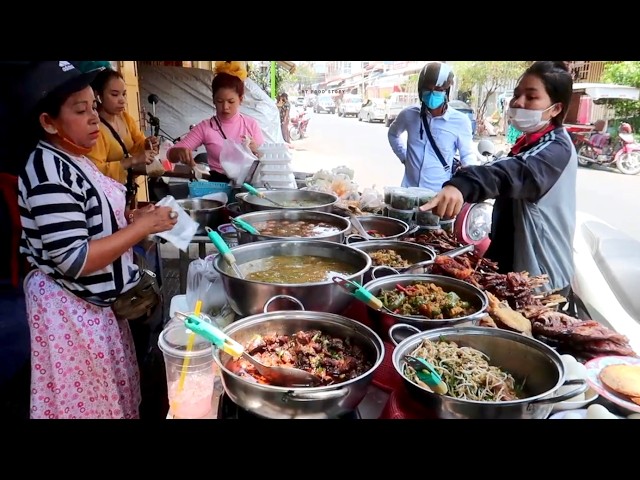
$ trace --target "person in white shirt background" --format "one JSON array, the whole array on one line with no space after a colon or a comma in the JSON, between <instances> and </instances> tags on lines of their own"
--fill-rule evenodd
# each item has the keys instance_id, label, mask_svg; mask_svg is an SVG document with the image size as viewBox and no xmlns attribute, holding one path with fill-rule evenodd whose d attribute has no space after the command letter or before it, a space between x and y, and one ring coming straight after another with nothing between
<instances>
[{"instance_id":1,"label":"person in white shirt background","mask_svg":"<svg viewBox=\"0 0 640 480\"><path fill-rule=\"evenodd\" d=\"M459 153L461 166L478 165L472 138L472 127L470 119L463 113L448 107L448 93L453 82L454 74L450 65L439 62L430 62L423 67L419 75L418 88L420 104L408 107L401 111L389 128L388 139L392 150L405 166L405 172L401 186L406 187L423 187L437 192L452 175L455 154ZM400 137L406 132L406 146Z\"/></svg>"}]
</instances>

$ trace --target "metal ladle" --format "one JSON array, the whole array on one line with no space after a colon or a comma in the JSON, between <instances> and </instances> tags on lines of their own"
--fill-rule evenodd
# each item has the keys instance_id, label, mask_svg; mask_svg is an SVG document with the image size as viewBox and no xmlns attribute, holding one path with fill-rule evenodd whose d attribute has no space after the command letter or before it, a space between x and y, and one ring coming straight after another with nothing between
<instances>
[{"instance_id":1,"label":"metal ladle","mask_svg":"<svg viewBox=\"0 0 640 480\"><path fill-rule=\"evenodd\" d=\"M285 206L278 203L273 200L265 195L264 193L257 190L254 187L247 183L243 183L243 187L250 193L260 198L268 201L277 206L281 208L286 208Z\"/></svg>"},{"instance_id":2,"label":"metal ladle","mask_svg":"<svg viewBox=\"0 0 640 480\"><path fill-rule=\"evenodd\" d=\"M175 311L175 316L184 321L186 328L208 340L218 348L235 358L243 358L250 362L256 369L259 373L267 379L271 385L286 387L311 387L321 385L321 379L317 376L309 372L293 367L280 367L264 365L247 352L243 346L214 326L200 320L197 316Z\"/></svg>"},{"instance_id":3,"label":"metal ladle","mask_svg":"<svg viewBox=\"0 0 640 480\"><path fill-rule=\"evenodd\" d=\"M207 226L205 229L207 232L209 238L226 261L231 267L234 271L236 275L240 278L244 279L244 276L237 264L235 257L231 251L231 250L222 237L214 230Z\"/></svg>"}]
</instances>

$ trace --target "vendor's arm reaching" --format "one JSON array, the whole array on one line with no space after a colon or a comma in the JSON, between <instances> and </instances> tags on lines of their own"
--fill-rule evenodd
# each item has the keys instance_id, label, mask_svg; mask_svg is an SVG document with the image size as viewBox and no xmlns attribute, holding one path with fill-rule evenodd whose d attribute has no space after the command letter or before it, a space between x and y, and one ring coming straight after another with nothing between
<instances>
[{"instance_id":1,"label":"vendor's arm reaching","mask_svg":"<svg viewBox=\"0 0 640 480\"><path fill-rule=\"evenodd\" d=\"M571 152L559 152L558 148L567 149L568 145L549 140L526 152L501 159L489 165L469 167L461 170L449 181L445 183L442 191L428 203L420 207L423 211L434 209L434 213L441 216L454 217L460 210L464 202L474 203L499 196L536 202L546 194L559 178L571 157ZM552 131L549 135L556 135Z\"/></svg>"}]
</instances>

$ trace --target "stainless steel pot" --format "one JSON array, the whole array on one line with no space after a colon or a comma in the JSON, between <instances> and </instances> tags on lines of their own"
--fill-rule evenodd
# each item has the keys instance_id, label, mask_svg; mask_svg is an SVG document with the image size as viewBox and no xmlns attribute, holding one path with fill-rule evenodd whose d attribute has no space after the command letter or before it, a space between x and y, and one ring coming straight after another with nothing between
<instances>
[{"instance_id":1,"label":"stainless steel pot","mask_svg":"<svg viewBox=\"0 0 640 480\"><path fill-rule=\"evenodd\" d=\"M299 299L307 310L339 313L345 309L353 298L331 279L321 282L297 284L281 284L261 282L237 277L222 256L217 255L214 261L214 267L221 276L222 284L231 307L241 316L259 314L268 300L277 295L289 295ZM360 250L346 245L322 240L266 240L237 246L231 249L243 274L257 270L264 259L274 256L316 256L329 258L344 262L354 267L355 273L343 277L361 284L364 273L371 268L371 260L367 254Z\"/></svg>"},{"instance_id":2,"label":"stainless steel pot","mask_svg":"<svg viewBox=\"0 0 640 480\"><path fill-rule=\"evenodd\" d=\"M280 210L274 210L254 212L239 215L238 218L252 225L272 220L281 221L307 221L316 223L321 222L328 224L338 229L338 232L329 234L322 236L308 237L309 239L330 241L332 242L343 243L346 233L350 231L351 227L350 221L346 218L330 213L318 211L278 209ZM238 233L239 244L244 244L264 240L280 239L283 240L300 240L302 237L282 237L266 235L257 235L251 234L239 227L237 227Z\"/></svg>"},{"instance_id":3,"label":"stainless steel pot","mask_svg":"<svg viewBox=\"0 0 640 480\"><path fill-rule=\"evenodd\" d=\"M365 284L364 288L376 297L382 290L393 290L397 284L404 286L418 282L424 282L433 283L440 287L446 292L454 292L463 300L470 302L475 309L476 313L452 319L422 319L375 310L369 306L370 316L379 326L385 332L390 326L396 323L410 324L422 330L465 325L476 325L485 314L488 304L488 298L482 290L464 281L440 275L424 274L400 274L388 276L373 280Z\"/></svg>"},{"instance_id":4,"label":"stainless steel pot","mask_svg":"<svg viewBox=\"0 0 640 480\"><path fill-rule=\"evenodd\" d=\"M547 418L555 404L585 392L589 386L584 379L565 381L565 370L559 354L543 343L533 338L505 330L486 327L449 327L415 333L398 344L394 349L392 360L396 372L402 376L405 385L412 395L428 407L434 410L438 418L455 419L540 419ZM425 338L433 341L444 340L456 342L460 346L473 348L487 354L490 364L498 367L511 374L519 385L524 382L524 398L512 401L496 402L464 400L437 394L410 381L404 374L405 361L403 356L410 354ZM400 328L418 329L407 325L395 325L389 332L391 339ZM559 388L568 385L577 385L572 391L558 395Z\"/></svg>"},{"instance_id":5,"label":"stainless steel pot","mask_svg":"<svg viewBox=\"0 0 640 480\"><path fill-rule=\"evenodd\" d=\"M383 235L383 237L378 237L377 240L386 240L399 239L411 233L410 228L408 224L398 219L377 215L365 215L357 217L365 231L375 231ZM349 244L357 241L359 242L369 240L364 238L354 229L352 229L353 234L346 236L346 243Z\"/></svg>"},{"instance_id":6,"label":"stainless steel pot","mask_svg":"<svg viewBox=\"0 0 640 480\"><path fill-rule=\"evenodd\" d=\"M215 348L213 356L221 371L224 389L233 402L243 408L263 417L276 419L295 418L311 419L318 418L335 418L355 410L364 397L376 371L384 357L384 346L382 340L372 330L355 320L334 314L312 311L277 311L254 315L235 322L224 329L225 333L242 344L246 344L255 334L292 334L298 331L316 329L335 337L349 340L355 345L361 347L372 364L372 368L358 377L336 385L304 388L288 388L259 384L235 375L226 366L231 359L229 355Z\"/></svg>"},{"instance_id":7,"label":"stainless steel pot","mask_svg":"<svg viewBox=\"0 0 640 480\"><path fill-rule=\"evenodd\" d=\"M223 221L223 213L225 205L221 202L213 200L208 200L197 198L175 200L186 212L195 221L200 225L195 235L206 235L206 228L207 226L215 230Z\"/></svg>"},{"instance_id":8,"label":"stainless steel pot","mask_svg":"<svg viewBox=\"0 0 640 480\"><path fill-rule=\"evenodd\" d=\"M241 203L242 209L246 212L280 209L289 210L310 210L327 212L331 212L334 204L338 201L338 197L333 194L308 190L290 189L267 190L259 189L266 197L278 203L286 205L290 202L300 201L310 205L304 206L278 207L267 200L251 194L243 192L236 195L236 199Z\"/></svg>"},{"instance_id":9,"label":"stainless steel pot","mask_svg":"<svg viewBox=\"0 0 640 480\"><path fill-rule=\"evenodd\" d=\"M375 252L384 249L394 250L396 253L409 262L410 266L405 268L393 269L384 265L376 266L372 266L371 270L365 274L364 282L366 283L377 278L377 272L398 273L423 273L420 267L415 268L419 271L414 272L412 267L416 264L434 260L436 256L435 251L430 247L416 243L397 240L370 240L372 241L354 242L353 247L361 250L370 255Z\"/></svg>"}]
</instances>

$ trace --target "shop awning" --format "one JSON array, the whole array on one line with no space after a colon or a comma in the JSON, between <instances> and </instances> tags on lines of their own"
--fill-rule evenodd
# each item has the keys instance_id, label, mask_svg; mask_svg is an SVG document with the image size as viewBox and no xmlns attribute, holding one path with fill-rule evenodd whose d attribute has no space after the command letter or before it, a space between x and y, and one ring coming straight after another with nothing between
<instances>
[{"instance_id":1,"label":"shop awning","mask_svg":"<svg viewBox=\"0 0 640 480\"><path fill-rule=\"evenodd\" d=\"M277 61L278 66L279 66L285 69L289 72L291 73L295 73L296 68L296 64L294 62L288 61Z\"/></svg>"},{"instance_id":2,"label":"shop awning","mask_svg":"<svg viewBox=\"0 0 640 480\"><path fill-rule=\"evenodd\" d=\"M330 82L325 86L328 88L334 88L339 86L345 81L343 80L337 80Z\"/></svg>"},{"instance_id":3,"label":"shop awning","mask_svg":"<svg viewBox=\"0 0 640 480\"><path fill-rule=\"evenodd\" d=\"M583 93L591 97L595 100L606 99L614 99L637 100L640 98L640 89L634 87L622 85L598 83L573 83L573 91Z\"/></svg>"}]
</instances>

